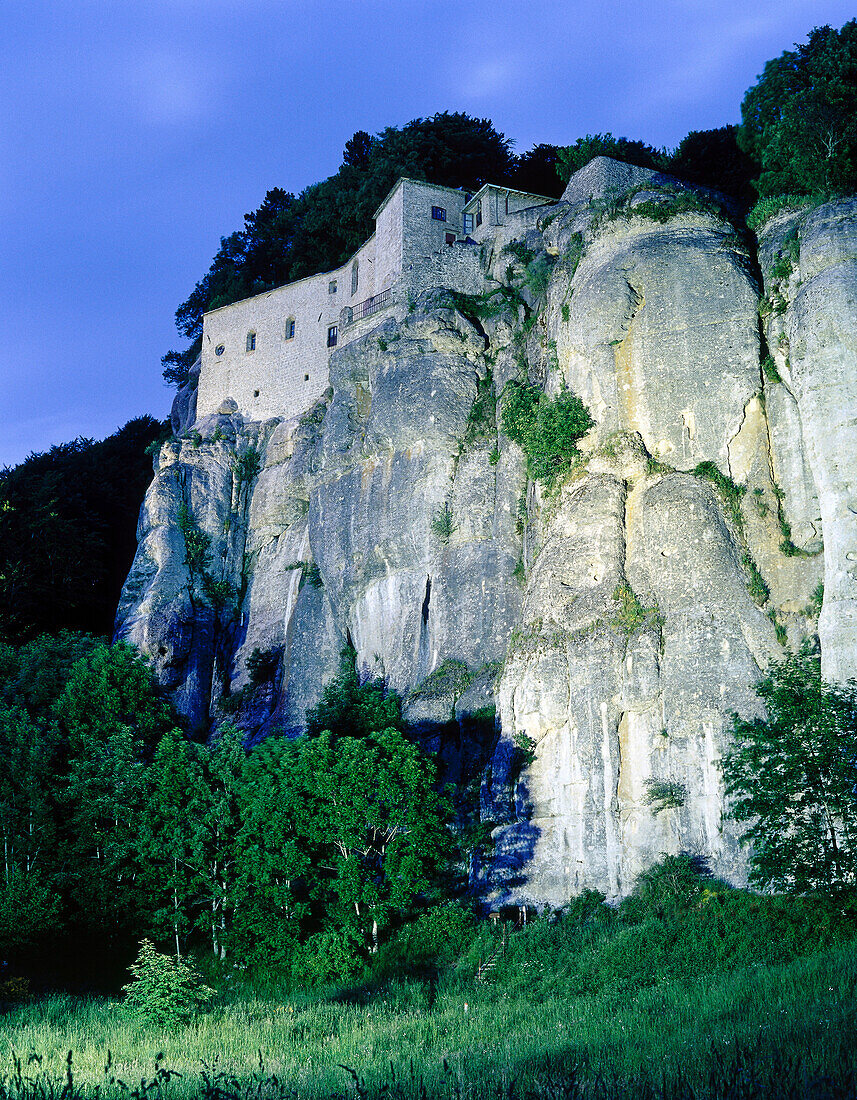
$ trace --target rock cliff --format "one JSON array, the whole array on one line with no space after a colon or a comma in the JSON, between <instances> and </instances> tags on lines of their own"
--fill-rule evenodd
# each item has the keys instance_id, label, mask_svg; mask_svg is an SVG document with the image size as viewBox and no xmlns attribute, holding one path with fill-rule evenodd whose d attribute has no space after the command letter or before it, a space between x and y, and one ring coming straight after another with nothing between
<instances>
[{"instance_id":1,"label":"rock cliff","mask_svg":"<svg viewBox=\"0 0 857 1100\"><path fill-rule=\"evenodd\" d=\"M758 713L754 684L767 664L817 629L827 676L840 680L857 674L857 200L781 215L756 239L732 221L723 200L655 173L599 158L573 177L560 203L501 228L482 254L486 293L468 298L441 288L419 297L403 321L389 320L332 356L330 388L321 402L295 421L246 422L228 401L215 415L191 424L193 398L183 393L175 418L179 436L163 446L140 519L139 549L119 607L116 632L146 654L194 727L233 718L254 739L278 728L295 733L349 643L360 668L404 695L406 716L459 785L476 784L480 817L493 825L494 853L473 875L493 897L556 905L588 886L617 897L663 852L690 851L706 856L717 873L740 883L745 864L724 809L718 760L728 740L732 713ZM502 432L498 399L508 381L524 374L554 396L567 388L582 397L594 421L569 476L549 490L528 478L525 456Z\"/></svg>"}]
</instances>

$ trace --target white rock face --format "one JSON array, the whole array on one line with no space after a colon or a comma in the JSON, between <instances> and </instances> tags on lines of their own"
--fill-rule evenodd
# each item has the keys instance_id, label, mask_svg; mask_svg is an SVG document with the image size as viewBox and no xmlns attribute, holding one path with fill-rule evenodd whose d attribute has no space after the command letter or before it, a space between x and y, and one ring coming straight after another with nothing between
<instances>
[{"instance_id":1,"label":"white rock face","mask_svg":"<svg viewBox=\"0 0 857 1100\"><path fill-rule=\"evenodd\" d=\"M510 251L506 235L485 250L485 274L502 293L482 303L430 291L401 323L390 320L331 357L331 391L299 420L246 423L230 408L199 422L164 447L141 517L139 550L118 611L117 632L145 652L193 726L234 718L252 739L279 729L295 734L350 643L362 674L383 678L405 697L405 713L452 783L478 791L481 818L494 825L494 853L473 879L492 899L558 905L586 887L619 897L664 852L692 851L733 882L744 881L745 859L725 810L718 761L729 742L732 714L760 714L754 683L768 664L818 628L826 676L857 675L857 202L842 203L776 220L760 237L759 262L765 277L762 342L754 256L711 200L665 177L599 158L572 179L561 202L520 223L521 240ZM552 494L527 481L524 455L502 432L495 402L507 381L525 371L551 395L567 387L582 397L596 423L581 444L585 459ZM204 568L191 561L194 531L208 538ZM818 624L811 600L822 579L825 604ZM251 676L247 662L258 649L265 667Z\"/></svg>"},{"instance_id":2,"label":"white rock face","mask_svg":"<svg viewBox=\"0 0 857 1100\"><path fill-rule=\"evenodd\" d=\"M788 349L787 385L795 400L806 445L806 460L815 483L824 545L824 603L819 622L823 676L840 682L857 676L857 199L827 204L805 214L777 220L760 239L760 256L769 296L781 295L767 324L769 343ZM776 278L775 264L779 256L794 254L790 276Z\"/></svg>"}]
</instances>

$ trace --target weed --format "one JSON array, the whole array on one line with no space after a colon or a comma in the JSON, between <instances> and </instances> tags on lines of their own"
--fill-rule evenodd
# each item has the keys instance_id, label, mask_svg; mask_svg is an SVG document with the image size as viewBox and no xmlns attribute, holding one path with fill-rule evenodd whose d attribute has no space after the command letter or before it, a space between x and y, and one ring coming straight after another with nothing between
<instances>
[{"instance_id":1,"label":"weed","mask_svg":"<svg viewBox=\"0 0 857 1100\"><path fill-rule=\"evenodd\" d=\"M726 507L736 528L739 532L743 532L744 522L740 505L743 497L746 492L746 487L735 482L728 476L722 473L715 463L707 460L698 464L692 472L695 476L704 478L713 484Z\"/></svg>"},{"instance_id":2,"label":"weed","mask_svg":"<svg viewBox=\"0 0 857 1100\"><path fill-rule=\"evenodd\" d=\"M781 383L782 379L778 371L773 357L768 353L763 359L761 365L764 376L769 382L776 383Z\"/></svg>"},{"instance_id":3,"label":"weed","mask_svg":"<svg viewBox=\"0 0 857 1100\"><path fill-rule=\"evenodd\" d=\"M788 637L786 627L779 620L775 609L771 609L768 613L768 616L773 625L776 638L779 644L784 647L787 647Z\"/></svg>"},{"instance_id":4,"label":"weed","mask_svg":"<svg viewBox=\"0 0 857 1100\"><path fill-rule=\"evenodd\" d=\"M436 510L430 522L430 529L432 533L442 544L447 545L451 537L458 525L454 524L452 510L448 502L445 502L442 507Z\"/></svg>"},{"instance_id":5,"label":"weed","mask_svg":"<svg viewBox=\"0 0 857 1100\"><path fill-rule=\"evenodd\" d=\"M756 605L762 607L768 601L770 594L769 589L751 555L746 551L742 554L741 563L748 577L748 592Z\"/></svg>"},{"instance_id":6,"label":"weed","mask_svg":"<svg viewBox=\"0 0 857 1100\"><path fill-rule=\"evenodd\" d=\"M570 319L570 307L568 302L563 302L561 306L561 313L562 321L567 324Z\"/></svg>"},{"instance_id":7,"label":"weed","mask_svg":"<svg viewBox=\"0 0 857 1100\"><path fill-rule=\"evenodd\" d=\"M513 571L513 575L516 579L521 587L524 587L526 580L526 568L522 557L520 557L515 566Z\"/></svg>"},{"instance_id":8,"label":"weed","mask_svg":"<svg viewBox=\"0 0 857 1100\"><path fill-rule=\"evenodd\" d=\"M656 602L648 607L642 603L627 581L623 579L614 590L612 598L620 604L617 612L609 622L610 626L628 639L641 627L653 627L659 631L665 622Z\"/></svg>"}]
</instances>

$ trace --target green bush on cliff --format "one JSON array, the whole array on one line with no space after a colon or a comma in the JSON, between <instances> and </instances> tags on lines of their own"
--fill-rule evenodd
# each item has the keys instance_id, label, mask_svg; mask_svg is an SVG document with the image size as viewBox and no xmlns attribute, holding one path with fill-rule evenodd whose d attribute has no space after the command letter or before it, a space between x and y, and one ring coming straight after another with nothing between
<instances>
[{"instance_id":1,"label":"green bush on cliff","mask_svg":"<svg viewBox=\"0 0 857 1100\"><path fill-rule=\"evenodd\" d=\"M528 382L513 380L507 384L503 394L501 421L504 432L522 448L526 457L528 473L534 479L551 487L577 463L579 456L577 442L594 424L582 400L576 395L565 389L552 399L538 387Z\"/></svg>"}]
</instances>

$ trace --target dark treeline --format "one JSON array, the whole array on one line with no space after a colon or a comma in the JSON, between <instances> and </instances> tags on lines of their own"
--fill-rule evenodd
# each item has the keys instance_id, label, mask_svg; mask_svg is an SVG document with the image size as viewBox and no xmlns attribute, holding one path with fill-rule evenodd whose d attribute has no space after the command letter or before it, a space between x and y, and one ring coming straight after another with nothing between
<instances>
[{"instance_id":1,"label":"dark treeline","mask_svg":"<svg viewBox=\"0 0 857 1100\"><path fill-rule=\"evenodd\" d=\"M31 456L17 466L0 470L0 640L19 642L41 633L69 629L110 636L121 589L136 550L136 524L144 494L152 476L152 462L145 449L164 434L166 426L147 415L132 420L103 442L80 438Z\"/></svg>"}]
</instances>

